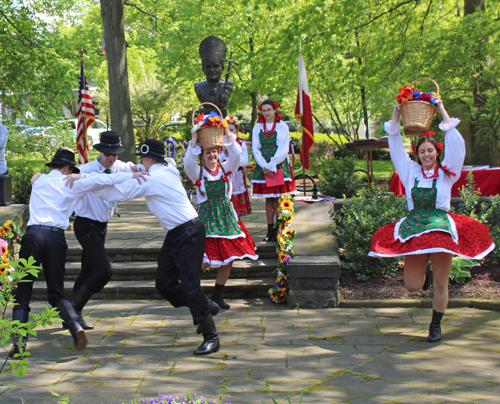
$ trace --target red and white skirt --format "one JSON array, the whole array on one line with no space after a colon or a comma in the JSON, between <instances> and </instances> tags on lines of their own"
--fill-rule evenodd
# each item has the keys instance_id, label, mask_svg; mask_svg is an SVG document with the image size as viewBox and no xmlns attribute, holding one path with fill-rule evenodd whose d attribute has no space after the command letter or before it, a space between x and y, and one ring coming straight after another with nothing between
<instances>
[{"instance_id":1,"label":"red and white skirt","mask_svg":"<svg viewBox=\"0 0 500 404\"><path fill-rule=\"evenodd\" d=\"M286 178L283 185L268 187L265 182L261 183L253 182L253 197L275 198L280 197L287 194L296 194L296 187L294 178L291 172L291 180L287 181Z\"/></svg>"},{"instance_id":2,"label":"red and white skirt","mask_svg":"<svg viewBox=\"0 0 500 404\"><path fill-rule=\"evenodd\" d=\"M236 195L232 195L231 201L235 210L239 217L240 216L244 216L252 213L251 203L248 192L246 189L243 193Z\"/></svg>"},{"instance_id":3,"label":"red and white skirt","mask_svg":"<svg viewBox=\"0 0 500 404\"><path fill-rule=\"evenodd\" d=\"M258 259L258 255L254 254L257 248L249 232L240 219L238 219L238 224L245 236L234 238L211 237L207 234L205 246L204 262L213 265L225 265L237 259L249 258L253 260Z\"/></svg>"},{"instance_id":4,"label":"red and white skirt","mask_svg":"<svg viewBox=\"0 0 500 404\"><path fill-rule=\"evenodd\" d=\"M458 243L454 243L450 233L437 230L415 236L404 242L395 239L395 227L396 223L389 224L382 227L373 234L371 241L371 250L368 255L372 257L376 257L380 258L433 253L441 252L453 254L466 259L481 259L494 250L495 246L491 238L489 228L485 225L472 218L465 216L452 213L447 214L451 216L455 223L458 235Z\"/></svg>"}]
</instances>

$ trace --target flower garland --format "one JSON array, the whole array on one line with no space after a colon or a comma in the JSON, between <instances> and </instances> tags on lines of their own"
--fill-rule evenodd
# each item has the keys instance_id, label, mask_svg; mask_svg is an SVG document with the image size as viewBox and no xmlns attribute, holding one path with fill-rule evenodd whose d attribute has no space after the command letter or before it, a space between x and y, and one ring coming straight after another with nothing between
<instances>
[{"instance_id":1,"label":"flower garland","mask_svg":"<svg viewBox=\"0 0 500 404\"><path fill-rule=\"evenodd\" d=\"M236 117L232 116L229 116L225 117L225 119L227 122L228 123L234 124L237 128L240 126L240 122L238 121Z\"/></svg>"},{"instance_id":2,"label":"flower garland","mask_svg":"<svg viewBox=\"0 0 500 404\"><path fill-rule=\"evenodd\" d=\"M294 243L294 239L296 235L296 231L291 228L291 224L295 215L294 208L294 196L287 194L280 197L279 201L277 225L278 226L277 245L278 262L277 263L277 277L276 282L272 288L268 291L271 300L275 303L285 303L288 295L288 279L286 273L286 264L295 256L294 252L295 248Z\"/></svg>"},{"instance_id":3,"label":"flower garland","mask_svg":"<svg viewBox=\"0 0 500 404\"><path fill-rule=\"evenodd\" d=\"M14 269L10 265L9 261L12 257L12 254L9 254L9 247L19 242L23 234L18 229L15 223L11 220L7 220L0 228L0 285L6 282L4 281L10 282L9 275ZM3 279L6 275L7 279Z\"/></svg>"},{"instance_id":4,"label":"flower garland","mask_svg":"<svg viewBox=\"0 0 500 404\"><path fill-rule=\"evenodd\" d=\"M220 116L214 110L207 115L203 114L203 113L199 115L196 119L194 123L193 129L196 131L200 130L203 127L227 127L227 121Z\"/></svg>"}]
</instances>

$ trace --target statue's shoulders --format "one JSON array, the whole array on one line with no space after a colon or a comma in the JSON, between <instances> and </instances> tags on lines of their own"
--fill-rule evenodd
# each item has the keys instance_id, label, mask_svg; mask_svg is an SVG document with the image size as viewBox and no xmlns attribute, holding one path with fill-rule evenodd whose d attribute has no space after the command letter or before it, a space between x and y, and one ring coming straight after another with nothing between
<instances>
[{"instance_id":1,"label":"statue's shoulders","mask_svg":"<svg viewBox=\"0 0 500 404\"><path fill-rule=\"evenodd\" d=\"M205 81L195 82L194 86L195 90L200 89L200 90L206 88L208 84L205 79Z\"/></svg>"}]
</instances>

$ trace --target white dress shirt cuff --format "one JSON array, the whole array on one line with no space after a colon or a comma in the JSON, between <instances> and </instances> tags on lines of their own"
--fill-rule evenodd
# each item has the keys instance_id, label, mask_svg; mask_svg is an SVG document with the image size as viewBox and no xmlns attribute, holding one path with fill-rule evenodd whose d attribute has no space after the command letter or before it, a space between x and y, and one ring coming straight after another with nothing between
<instances>
[{"instance_id":1,"label":"white dress shirt cuff","mask_svg":"<svg viewBox=\"0 0 500 404\"><path fill-rule=\"evenodd\" d=\"M451 118L451 122L450 123L446 123L442 122L439 124L439 128L444 131L446 132L455 127L460 123L460 119L456 118Z\"/></svg>"},{"instance_id":2,"label":"white dress shirt cuff","mask_svg":"<svg viewBox=\"0 0 500 404\"><path fill-rule=\"evenodd\" d=\"M400 123L398 122L393 132L391 132L391 126L392 120L390 121L385 122L384 126L385 132L389 134L390 135L395 135L399 134L400 130Z\"/></svg>"}]
</instances>

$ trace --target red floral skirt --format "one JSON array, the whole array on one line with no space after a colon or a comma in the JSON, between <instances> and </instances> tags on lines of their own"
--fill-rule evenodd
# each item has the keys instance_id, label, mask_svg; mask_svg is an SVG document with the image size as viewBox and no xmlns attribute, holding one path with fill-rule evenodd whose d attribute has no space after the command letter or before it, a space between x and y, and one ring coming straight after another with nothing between
<instances>
[{"instance_id":1,"label":"red floral skirt","mask_svg":"<svg viewBox=\"0 0 500 404\"><path fill-rule=\"evenodd\" d=\"M252 213L251 203L248 192L246 189L245 192L237 195L232 195L231 201L235 210L239 217L240 216L245 216Z\"/></svg>"},{"instance_id":2,"label":"red floral skirt","mask_svg":"<svg viewBox=\"0 0 500 404\"><path fill-rule=\"evenodd\" d=\"M394 230L396 223L386 225L377 230L372 237L371 244L371 250L368 256L381 258L441 252L450 253L463 258L474 259L482 259L496 247L491 238L489 228L485 225L472 218L458 214L448 213L453 219L457 228L458 238L458 245L453 241L450 234L442 231L434 231L416 236L411 238L404 243L394 239Z\"/></svg>"},{"instance_id":3,"label":"red floral skirt","mask_svg":"<svg viewBox=\"0 0 500 404\"><path fill-rule=\"evenodd\" d=\"M246 237L241 236L241 237L231 239L225 238L216 238L207 236L205 246L204 262L208 263L211 265L225 265L236 259L250 258L250 259L254 260L258 259L258 255L255 254L256 246L249 232L240 219L238 219L238 224Z\"/></svg>"},{"instance_id":4,"label":"red floral skirt","mask_svg":"<svg viewBox=\"0 0 500 404\"><path fill-rule=\"evenodd\" d=\"M286 194L295 194L296 190L295 179L294 181L293 173L291 173L291 181L287 181L285 180L283 185L277 186L267 187L266 183L253 183L253 196L258 197L263 197L268 198L279 197Z\"/></svg>"}]
</instances>

